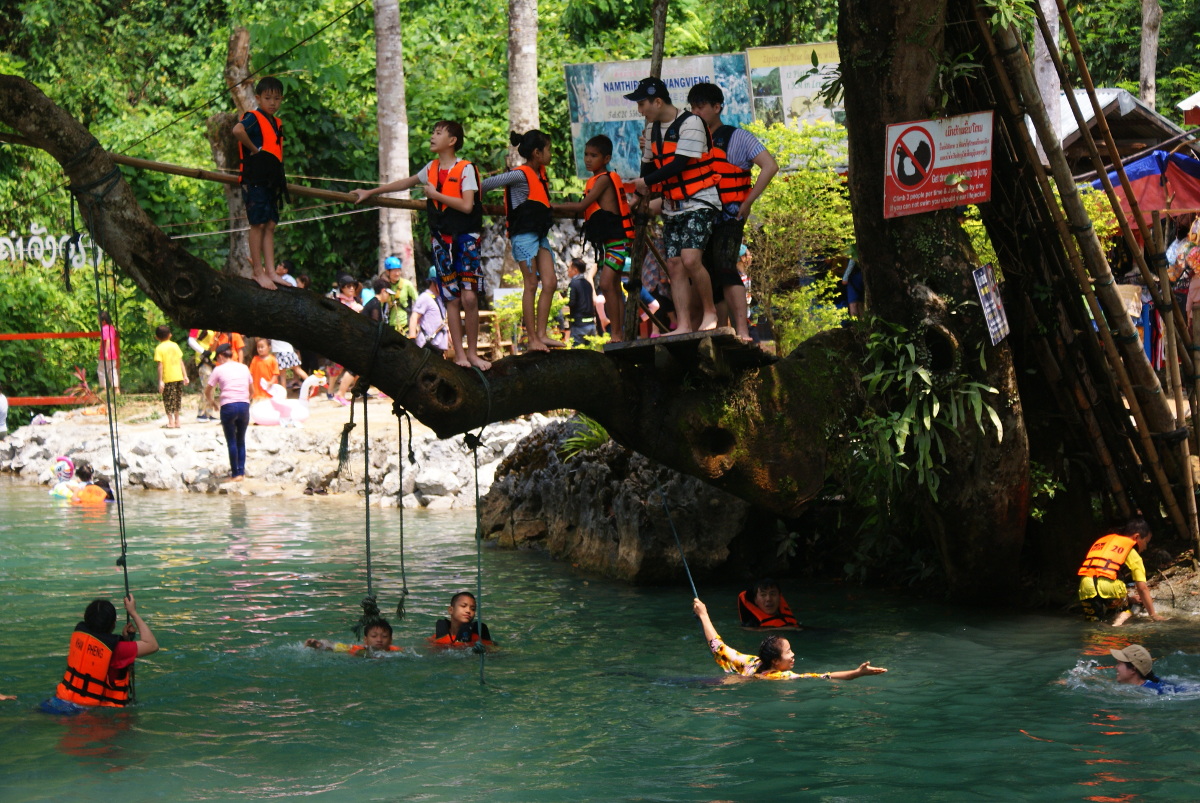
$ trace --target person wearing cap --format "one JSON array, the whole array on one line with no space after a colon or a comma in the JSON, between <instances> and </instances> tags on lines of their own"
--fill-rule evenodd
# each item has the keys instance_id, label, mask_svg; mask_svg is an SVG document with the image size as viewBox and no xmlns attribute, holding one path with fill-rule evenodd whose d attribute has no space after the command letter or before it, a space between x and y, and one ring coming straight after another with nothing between
<instances>
[{"instance_id":1,"label":"person wearing cap","mask_svg":"<svg viewBox=\"0 0 1200 803\"><path fill-rule=\"evenodd\" d=\"M703 255L703 263L711 276L715 302L725 302L727 315L742 341L750 339L747 317L747 301L738 268L745 224L754 202L761 196L779 169L776 159L755 136L743 128L722 123L721 114L724 107L724 94L716 84L702 82L691 86L687 99L691 112L703 120L712 138L713 169L718 173L717 189L721 203L721 212ZM752 181L752 166L759 166L758 177Z\"/></svg>"},{"instance_id":2,"label":"person wearing cap","mask_svg":"<svg viewBox=\"0 0 1200 803\"><path fill-rule=\"evenodd\" d=\"M414 283L402 275L402 260L394 255L385 259L381 276L387 280L391 287L391 310L389 316L389 321L395 330L402 334L407 333L409 315L418 296L418 292Z\"/></svg>"},{"instance_id":3,"label":"person wearing cap","mask_svg":"<svg viewBox=\"0 0 1200 803\"><path fill-rule=\"evenodd\" d=\"M1164 621L1156 612L1153 598L1147 585L1144 563L1137 550L1145 550L1152 536L1146 521L1140 517L1130 520L1120 532L1107 534L1093 543L1078 573L1081 578L1078 590L1078 598L1082 603L1085 617L1090 621L1106 621L1113 616L1113 627L1122 626L1131 616L1127 586L1118 576L1122 568L1127 568L1136 587L1139 601L1153 621Z\"/></svg>"},{"instance_id":4,"label":"person wearing cap","mask_svg":"<svg viewBox=\"0 0 1200 803\"><path fill-rule=\"evenodd\" d=\"M233 350L229 343L224 343L215 348L216 366L211 373L204 391L207 399L211 402L215 387L220 389L220 421L226 439L233 481L243 481L245 472L245 437L248 426L252 378L250 371L243 363L232 358Z\"/></svg>"},{"instance_id":5,"label":"person wearing cap","mask_svg":"<svg viewBox=\"0 0 1200 803\"><path fill-rule=\"evenodd\" d=\"M1154 690L1158 695L1188 691L1187 687L1165 684L1153 671L1153 662L1149 651L1141 645L1133 644L1121 649L1111 649L1110 653L1118 662L1116 669L1117 683L1142 687Z\"/></svg>"},{"instance_id":6,"label":"person wearing cap","mask_svg":"<svg viewBox=\"0 0 1200 803\"><path fill-rule=\"evenodd\" d=\"M720 210L720 197L717 190L718 174L713 170L711 154L712 140L702 119L673 105L666 86L660 78L649 77L642 80L634 91L623 97L636 102L638 111L645 119L641 177L622 180L640 194L659 191L663 194L663 240L672 297L678 321L676 334L717 328L717 320L711 282L701 259ZM694 301L699 302L700 316L696 321L691 308Z\"/></svg>"}]
</instances>

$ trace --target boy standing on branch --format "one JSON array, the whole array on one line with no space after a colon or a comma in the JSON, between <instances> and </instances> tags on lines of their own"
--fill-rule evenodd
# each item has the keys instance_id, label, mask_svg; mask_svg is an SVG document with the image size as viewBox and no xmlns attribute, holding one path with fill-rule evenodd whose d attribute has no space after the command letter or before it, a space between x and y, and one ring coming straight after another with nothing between
<instances>
[{"instance_id":1,"label":"boy standing on branch","mask_svg":"<svg viewBox=\"0 0 1200 803\"><path fill-rule=\"evenodd\" d=\"M242 192L250 227L249 240L250 259L254 280L265 289L275 289L274 230L279 218L278 207L280 198L286 190L286 180L283 170L283 144L282 123L275 115L282 103L283 85L277 78L269 76L259 81L254 91L258 109L247 112L233 128L233 135L239 144Z\"/></svg>"},{"instance_id":2,"label":"boy standing on branch","mask_svg":"<svg viewBox=\"0 0 1200 803\"><path fill-rule=\"evenodd\" d=\"M692 86L688 95L688 103L692 113L703 120L712 138L713 167L718 176L717 188L722 208L703 256L703 262L711 277L715 302L726 301L728 315L742 340L749 340L746 293L738 269L738 262L745 224L753 204L765 190L779 169L774 157L753 134L737 126L726 125L721 121L724 99L722 90L713 83L699 83ZM758 165L760 169L757 179L751 184L751 165Z\"/></svg>"},{"instance_id":3,"label":"boy standing on branch","mask_svg":"<svg viewBox=\"0 0 1200 803\"><path fill-rule=\"evenodd\" d=\"M637 103L638 112L648 121L643 134L644 145L640 178L625 180L639 195L661 190L663 197L663 236L667 268L678 321L676 334L715 329L717 322L711 283L701 259L721 206L717 188L718 176L712 168L711 141L708 129L699 117L673 106L666 86L660 78L649 77L642 80L634 91L623 97ZM697 326L690 307L694 297L699 299L701 316Z\"/></svg>"}]
</instances>

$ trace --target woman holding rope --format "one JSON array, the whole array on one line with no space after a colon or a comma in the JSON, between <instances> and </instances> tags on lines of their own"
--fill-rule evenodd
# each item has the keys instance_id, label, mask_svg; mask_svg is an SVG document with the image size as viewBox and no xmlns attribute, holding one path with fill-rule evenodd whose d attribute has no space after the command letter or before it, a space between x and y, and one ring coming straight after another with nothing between
<instances>
[{"instance_id":1,"label":"woman holding rope","mask_svg":"<svg viewBox=\"0 0 1200 803\"><path fill-rule=\"evenodd\" d=\"M869 660L862 663L856 669L821 673L796 673L791 671L795 663L795 657L789 641L777 635L768 635L761 643L758 656L751 656L737 652L725 644L713 626L705 605L698 597L693 602L693 612L700 619L706 639L717 663L726 673L759 678L776 679L818 678L832 680L852 680L865 676L886 673L888 669L871 666Z\"/></svg>"}]
</instances>

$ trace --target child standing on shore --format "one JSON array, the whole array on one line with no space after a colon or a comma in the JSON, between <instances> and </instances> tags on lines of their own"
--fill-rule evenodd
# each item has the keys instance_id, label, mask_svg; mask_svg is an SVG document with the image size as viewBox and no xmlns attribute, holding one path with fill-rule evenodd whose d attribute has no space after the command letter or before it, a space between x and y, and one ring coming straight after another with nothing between
<instances>
[{"instance_id":1,"label":"child standing on shore","mask_svg":"<svg viewBox=\"0 0 1200 803\"><path fill-rule=\"evenodd\" d=\"M167 420L166 428L180 428L179 418L181 410L183 386L189 382L180 347L171 340L171 330L169 326L161 325L156 330L156 337L159 342L155 350L154 357L157 366L159 391L162 397Z\"/></svg>"},{"instance_id":2,"label":"child standing on shore","mask_svg":"<svg viewBox=\"0 0 1200 803\"><path fill-rule=\"evenodd\" d=\"M241 161L241 186L250 228L249 239L250 260L254 280L265 289L275 289L274 231L279 218L278 201L287 187L283 169L283 144L282 123L275 115L282 103L283 85L277 77L269 76L260 80L254 90L258 108L247 112L233 128L233 136L238 142Z\"/></svg>"},{"instance_id":3,"label":"child standing on shore","mask_svg":"<svg viewBox=\"0 0 1200 803\"><path fill-rule=\"evenodd\" d=\"M478 355L479 299L484 293L479 245L482 228L482 209L478 171L472 163L457 156L465 138L462 127L458 122L444 120L435 124L430 139L430 150L438 157L415 174L369 190L353 190L358 204L377 194L408 189L420 183L424 186L433 260L438 275L437 287L447 311L447 322L457 365L488 370L492 364ZM462 348L465 317L466 349Z\"/></svg>"},{"instance_id":4,"label":"child standing on shore","mask_svg":"<svg viewBox=\"0 0 1200 803\"><path fill-rule=\"evenodd\" d=\"M103 389L111 386L115 394L120 394L119 369L119 338L108 311L101 311L99 315L100 329L100 348L98 358L98 388Z\"/></svg>"},{"instance_id":5,"label":"child standing on shore","mask_svg":"<svg viewBox=\"0 0 1200 803\"><path fill-rule=\"evenodd\" d=\"M264 380L268 387L279 383L280 374L277 362L271 350L271 340L267 338L258 338L255 345L256 355L251 359L250 372L252 377L251 392L251 402L271 397L263 385Z\"/></svg>"},{"instance_id":6,"label":"child standing on shore","mask_svg":"<svg viewBox=\"0 0 1200 803\"><path fill-rule=\"evenodd\" d=\"M482 188L484 193L503 186L507 216L507 227L514 258L521 267L523 282L522 310L530 351L546 351L553 347L564 347L563 343L547 335L548 318L557 284L553 257L547 236L552 222L546 167L552 159L552 148L549 136L535 128L522 135L513 132L509 139L527 163L483 181ZM541 283L541 298L537 298L539 279Z\"/></svg>"},{"instance_id":7,"label":"child standing on shore","mask_svg":"<svg viewBox=\"0 0 1200 803\"><path fill-rule=\"evenodd\" d=\"M584 216L584 237L594 247L599 268L598 283L604 299L605 312L611 324L611 341L616 342L623 340L624 296L621 281L634 232L632 216L625 194L623 182L616 172L608 170L613 146L610 137L599 135L590 139L584 147L584 166L593 174L586 184L584 196L580 202L562 205L562 209Z\"/></svg>"}]
</instances>

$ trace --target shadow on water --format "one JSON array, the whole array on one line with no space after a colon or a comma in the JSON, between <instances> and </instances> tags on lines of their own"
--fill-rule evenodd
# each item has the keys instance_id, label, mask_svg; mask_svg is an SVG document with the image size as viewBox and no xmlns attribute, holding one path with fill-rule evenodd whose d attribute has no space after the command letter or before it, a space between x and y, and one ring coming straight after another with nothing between
<instances>
[{"instance_id":1,"label":"shadow on water","mask_svg":"<svg viewBox=\"0 0 1200 803\"><path fill-rule=\"evenodd\" d=\"M502 649L483 662L474 653L432 653L424 642L454 592L475 587L475 549L471 514L407 515L407 616L395 624L399 655L368 660L305 649L309 636L349 641L366 583L360 511L319 502L131 493L128 505L130 583L164 650L138 664L138 706L65 719L33 712L61 674L68 635L89 599L121 592L115 515L82 512L50 501L41 490L0 482L0 569L7 626L0 635L0 691L19 695L15 703L0 703L0 787L5 801L114 799L231 800L316 796L331 800L475 801L836 799L857 800L1078 800L1197 799L1193 756L1200 745L1194 695L1156 697L1111 683L1106 650L1140 639L1150 647L1166 677L1200 678L1200 646L1189 622L1106 632L1067 618L966 612L833 584L786 588L790 602L817 631L796 633L797 671L845 670L868 658L892 672L858 681L726 682L708 655L685 588L635 588L587 578L535 554L485 549L482 611ZM381 609L394 609L401 588L397 511L373 512L374 570ZM735 626L734 588L700 583L718 626L736 649L753 652L759 638Z\"/></svg>"}]
</instances>

